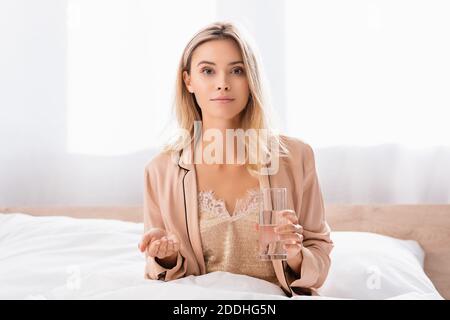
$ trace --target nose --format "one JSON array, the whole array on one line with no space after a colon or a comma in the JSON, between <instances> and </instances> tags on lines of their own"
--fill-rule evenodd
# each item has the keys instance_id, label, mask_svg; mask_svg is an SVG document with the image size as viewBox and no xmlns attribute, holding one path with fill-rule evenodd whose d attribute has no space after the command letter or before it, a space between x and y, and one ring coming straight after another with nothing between
<instances>
[{"instance_id":1,"label":"nose","mask_svg":"<svg viewBox=\"0 0 450 320\"><path fill-rule=\"evenodd\" d=\"M217 86L218 91L219 90L223 90L222 89L226 91L229 91L230 90L230 86L227 80L226 76L224 76L224 78L223 76Z\"/></svg>"},{"instance_id":2,"label":"nose","mask_svg":"<svg viewBox=\"0 0 450 320\"><path fill-rule=\"evenodd\" d=\"M218 85L217 88L219 90L225 89L223 90L228 91L230 90L230 86L229 85L221 84L223 85Z\"/></svg>"}]
</instances>

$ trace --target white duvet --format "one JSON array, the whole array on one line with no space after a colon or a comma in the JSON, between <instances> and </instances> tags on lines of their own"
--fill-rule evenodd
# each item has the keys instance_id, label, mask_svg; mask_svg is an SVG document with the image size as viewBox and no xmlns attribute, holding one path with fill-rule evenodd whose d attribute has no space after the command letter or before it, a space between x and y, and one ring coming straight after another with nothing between
<instances>
[{"instance_id":1,"label":"white duvet","mask_svg":"<svg viewBox=\"0 0 450 320\"><path fill-rule=\"evenodd\" d=\"M331 255L332 262L328 278L320 290L321 297L296 296L288 298L278 286L260 279L224 272L215 272L200 276L190 276L168 282L144 279L144 256L137 248L143 229L142 224L111 220L77 219L66 217L34 217L16 212L15 214L0 214L0 299L255 299L443 299L423 271L424 252L416 241L401 240L375 234L358 232L333 232L332 236L335 246Z\"/></svg>"}]
</instances>

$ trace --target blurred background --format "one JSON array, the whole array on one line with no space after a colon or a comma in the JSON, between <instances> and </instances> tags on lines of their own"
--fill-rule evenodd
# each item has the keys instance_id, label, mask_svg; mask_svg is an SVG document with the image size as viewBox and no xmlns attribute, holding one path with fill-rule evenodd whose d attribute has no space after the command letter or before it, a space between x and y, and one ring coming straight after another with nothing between
<instances>
[{"instance_id":1,"label":"blurred background","mask_svg":"<svg viewBox=\"0 0 450 320\"><path fill-rule=\"evenodd\" d=\"M199 0L192 1L93 0L0 0L0 206L71 205L139 205L142 201L144 167L158 151L171 129L172 103L176 68L183 49L194 33L211 22L222 20L240 23L252 37L259 50L281 132L302 139L313 147L322 191L326 203L393 203L397 204L450 203L450 20L450 2L442 0L391 0L387 1L343 0L300 1L296 0Z\"/></svg>"}]
</instances>

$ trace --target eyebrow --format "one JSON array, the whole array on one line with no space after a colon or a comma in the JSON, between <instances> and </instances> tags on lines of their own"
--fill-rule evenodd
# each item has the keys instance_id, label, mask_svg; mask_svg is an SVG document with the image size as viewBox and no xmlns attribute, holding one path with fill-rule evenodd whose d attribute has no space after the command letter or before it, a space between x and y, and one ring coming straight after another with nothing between
<instances>
[{"instance_id":1,"label":"eyebrow","mask_svg":"<svg viewBox=\"0 0 450 320\"><path fill-rule=\"evenodd\" d=\"M201 61L196 65L198 66L202 64L204 64L217 65L213 62L207 61ZM243 64L243 61L235 61L228 64L229 65L233 65L241 63Z\"/></svg>"}]
</instances>

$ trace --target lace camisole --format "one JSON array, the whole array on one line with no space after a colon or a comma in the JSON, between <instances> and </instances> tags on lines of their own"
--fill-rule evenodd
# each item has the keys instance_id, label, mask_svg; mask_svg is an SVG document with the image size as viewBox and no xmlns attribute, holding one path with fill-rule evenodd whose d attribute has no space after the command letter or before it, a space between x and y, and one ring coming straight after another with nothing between
<instances>
[{"instance_id":1,"label":"lace camisole","mask_svg":"<svg viewBox=\"0 0 450 320\"><path fill-rule=\"evenodd\" d=\"M198 194L200 230L201 238L206 267L206 272L223 271L237 274L241 274L262 279L273 283L279 285L273 266L271 261L260 261L258 254L258 233L255 228L259 215L259 203L261 195L259 188L248 189L245 197L236 201L236 206L232 215L227 211L224 200L215 198L214 191L200 191Z\"/></svg>"}]
</instances>

